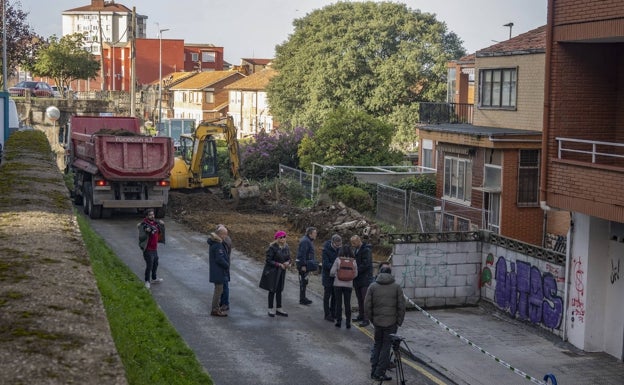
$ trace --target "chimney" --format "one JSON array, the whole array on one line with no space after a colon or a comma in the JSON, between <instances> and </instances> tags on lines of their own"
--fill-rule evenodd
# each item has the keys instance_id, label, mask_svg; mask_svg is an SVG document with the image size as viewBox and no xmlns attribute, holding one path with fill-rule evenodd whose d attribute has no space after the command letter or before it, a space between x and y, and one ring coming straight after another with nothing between
<instances>
[{"instance_id":1,"label":"chimney","mask_svg":"<svg viewBox=\"0 0 624 385\"><path fill-rule=\"evenodd\" d=\"M104 8L104 0L92 0L92 7L97 8Z\"/></svg>"}]
</instances>

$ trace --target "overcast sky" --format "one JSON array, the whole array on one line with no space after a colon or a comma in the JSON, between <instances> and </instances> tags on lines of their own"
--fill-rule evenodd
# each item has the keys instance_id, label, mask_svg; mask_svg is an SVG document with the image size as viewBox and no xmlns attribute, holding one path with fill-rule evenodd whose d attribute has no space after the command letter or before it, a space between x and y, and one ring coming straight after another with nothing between
<instances>
[{"instance_id":1,"label":"overcast sky","mask_svg":"<svg viewBox=\"0 0 624 385\"><path fill-rule=\"evenodd\" d=\"M336 2L327 0L182 0L176 1L154 0L116 0L130 9L135 6L138 14L147 16L147 38L158 38L158 26L170 29L163 33L163 38L183 39L188 43L208 43L224 47L225 60L233 64L239 64L241 58L273 58L275 46L284 42L293 31L292 21L314 10ZM547 0L402 0L411 9L436 14L438 20L446 23L448 29L461 37L468 54L509 38L509 28L502 25L513 22L512 36L516 35L546 24ZM21 9L30 13L26 21L37 34L48 37L54 34L60 36L62 32L61 24L63 11L91 4L91 0L8 0L10 4L21 3Z\"/></svg>"}]
</instances>

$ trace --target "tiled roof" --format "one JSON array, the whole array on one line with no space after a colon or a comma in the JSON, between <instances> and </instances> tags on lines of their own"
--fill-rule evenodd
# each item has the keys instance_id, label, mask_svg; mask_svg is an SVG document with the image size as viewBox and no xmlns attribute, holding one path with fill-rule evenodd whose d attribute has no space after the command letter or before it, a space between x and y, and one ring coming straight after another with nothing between
<instances>
[{"instance_id":1,"label":"tiled roof","mask_svg":"<svg viewBox=\"0 0 624 385\"><path fill-rule=\"evenodd\" d=\"M502 56L538 53L545 53L546 45L546 26L542 26L535 29L519 35L510 39L480 50L476 52L476 57Z\"/></svg>"},{"instance_id":2,"label":"tiled roof","mask_svg":"<svg viewBox=\"0 0 624 385\"><path fill-rule=\"evenodd\" d=\"M197 90L205 88L210 86L220 81L236 74L241 74L237 71L206 71L197 73L189 78L170 88L172 90Z\"/></svg>"},{"instance_id":3,"label":"tiled roof","mask_svg":"<svg viewBox=\"0 0 624 385\"><path fill-rule=\"evenodd\" d=\"M131 10L122 4L117 3L109 1L105 1L103 7L96 6L94 1L89 5L71 9L64 11L65 12L95 12L99 11L108 12L132 12Z\"/></svg>"},{"instance_id":4,"label":"tiled roof","mask_svg":"<svg viewBox=\"0 0 624 385\"><path fill-rule=\"evenodd\" d=\"M464 56L457 60L457 63L460 64L470 64L470 63L474 64L475 60L475 53L474 53Z\"/></svg>"},{"instance_id":5,"label":"tiled roof","mask_svg":"<svg viewBox=\"0 0 624 385\"><path fill-rule=\"evenodd\" d=\"M174 72L163 76L162 78L164 87L172 86L196 74L195 72L185 72L181 71L179 72ZM157 79L149 84L153 85L158 85L160 79Z\"/></svg>"},{"instance_id":6,"label":"tiled roof","mask_svg":"<svg viewBox=\"0 0 624 385\"><path fill-rule=\"evenodd\" d=\"M253 65L267 65L271 63L273 59L252 58L243 58L242 61L245 61Z\"/></svg>"},{"instance_id":7,"label":"tiled roof","mask_svg":"<svg viewBox=\"0 0 624 385\"><path fill-rule=\"evenodd\" d=\"M264 90L272 77L278 73L274 69L270 68L266 68L262 70L252 74L229 85L223 88L230 90Z\"/></svg>"}]
</instances>

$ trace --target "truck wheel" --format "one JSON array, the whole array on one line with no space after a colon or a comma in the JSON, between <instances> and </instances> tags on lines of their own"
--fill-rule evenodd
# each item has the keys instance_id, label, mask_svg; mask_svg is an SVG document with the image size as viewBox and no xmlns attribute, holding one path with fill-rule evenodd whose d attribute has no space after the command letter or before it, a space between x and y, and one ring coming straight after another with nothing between
<instances>
[{"instance_id":1,"label":"truck wheel","mask_svg":"<svg viewBox=\"0 0 624 385\"><path fill-rule=\"evenodd\" d=\"M102 205L95 205L94 206L92 197L91 197L89 202L91 207L90 206L89 212L90 210L89 217L92 219L100 219L102 214Z\"/></svg>"},{"instance_id":2,"label":"truck wheel","mask_svg":"<svg viewBox=\"0 0 624 385\"><path fill-rule=\"evenodd\" d=\"M89 201L89 197L87 193L85 192L82 197L83 212L85 215L89 215L89 208L90 206Z\"/></svg>"},{"instance_id":3,"label":"truck wheel","mask_svg":"<svg viewBox=\"0 0 624 385\"><path fill-rule=\"evenodd\" d=\"M161 207L156 209L155 212L155 217L158 218L164 218L166 214L166 205L164 205Z\"/></svg>"}]
</instances>

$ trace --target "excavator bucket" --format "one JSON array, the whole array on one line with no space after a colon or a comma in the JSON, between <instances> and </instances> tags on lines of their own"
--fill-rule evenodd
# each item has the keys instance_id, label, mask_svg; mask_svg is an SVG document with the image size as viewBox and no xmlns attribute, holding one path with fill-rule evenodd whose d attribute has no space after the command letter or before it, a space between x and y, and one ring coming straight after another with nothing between
<instances>
[{"instance_id":1,"label":"excavator bucket","mask_svg":"<svg viewBox=\"0 0 624 385\"><path fill-rule=\"evenodd\" d=\"M260 191L258 185L253 185L246 183L240 182L235 184L235 186L231 188L230 192L233 199L237 208L253 208L257 203L260 196Z\"/></svg>"}]
</instances>

